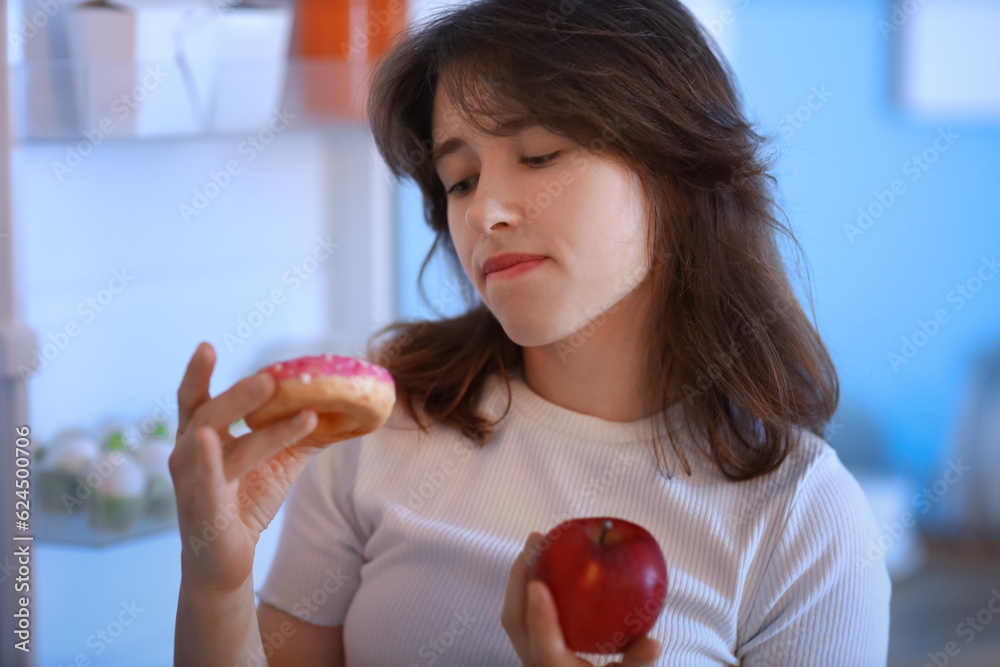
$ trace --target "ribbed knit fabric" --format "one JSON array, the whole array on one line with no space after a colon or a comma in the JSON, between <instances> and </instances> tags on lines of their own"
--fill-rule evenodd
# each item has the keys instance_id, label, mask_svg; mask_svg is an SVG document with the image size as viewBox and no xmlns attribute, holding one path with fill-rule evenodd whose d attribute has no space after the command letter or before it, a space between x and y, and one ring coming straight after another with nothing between
<instances>
[{"instance_id":1,"label":"ribbed knit fabric","mask_svg":"<svg viewBox=\"0 0 1000 667\"><path fill-rule=\"evenodd\" d=\"M434 427L424 435L397 405L387 424L373 434L329 446L310 462L288 494L278 550L258 596L263 600L316 625L343 625L348 667L446 666L477 667L521 665L499 620L509 572L530 531L545 532L568 517L617 516L642 525L658 539L668 566L669 590L664 609L651 633L664 646L658 665L676 667L720 665L858 667L886 665L891 584L877 541L879 532L864 494L827 443L804 430L799 445L775 473L745 482L731 482L685 437L681 444L693 469L688 477L667 443L672 480L656 473L650 428L667 435L657 416L629 423L612 422L567 410L536 395L520 377L512 381L512 405L493 441L478 450L453 429ZM489 419L498 419L507 406L507 384L493 376L479 403ZM682 401L667 409L667 417L684 433ZM615 656L584 656L598 666L614 660Z\"/></svg>"}]
</instances>

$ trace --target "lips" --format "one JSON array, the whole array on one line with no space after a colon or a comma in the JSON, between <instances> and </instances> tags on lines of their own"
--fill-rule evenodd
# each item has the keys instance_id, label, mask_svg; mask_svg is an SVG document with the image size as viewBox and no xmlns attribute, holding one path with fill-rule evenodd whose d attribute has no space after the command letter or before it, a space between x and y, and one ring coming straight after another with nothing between
<instances>
[{"instance_id":1,"label":"lips","mask_svg":"<svg viewBox=\"0 0 1000 667\"><path fill-rule=\"evenodd\" d=\"M539 260L545 257L537 255L514 253L508 253L489 258L483 263L483 270L484 274L489 274L494 272L501 271L526 261Z\"/></svg>"}]
</instances>

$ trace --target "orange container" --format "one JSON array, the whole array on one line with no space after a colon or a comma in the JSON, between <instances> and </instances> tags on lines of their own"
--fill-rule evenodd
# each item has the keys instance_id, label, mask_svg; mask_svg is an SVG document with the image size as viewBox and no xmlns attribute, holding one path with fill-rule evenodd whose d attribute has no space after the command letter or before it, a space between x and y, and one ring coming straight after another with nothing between
<instances>
[{"instance_id":1,"label":"orange container","mask_svg":"<svg viewBox=\"0 0 1000 667\"><path fill-rule=\"evenodd\" d=\"M368 59L374 59L386 51L393 38L406 26L407 18L407 5L406 0L368 0L367 23L364 28L365 34L368 38Z\"/></svg>"},{"instance_id":2,"label":"orange container","mask_svg":"<svg viewBox=\"0 0 1000 667\"><path fill-rule=\"evenodd\" d=\"M296 11L297 53L306 58L345 58L338 49L338 45L349 43L352 9L357 12L357 7L366 7L366 0L302 0L298 0L298 6Z\"/></svg>"},{"instance_id":3,"label":"orange container","mask_svg":"<svg viewBox=\"0 0 1000 667\"><path fill-rule=\"evenodd\" d=\"M367 79L371 65L387 48L392 40L407 23L407 0L297 0L295 38L293 50L300 60L305 110L311 114L361 120L367 93Z\"/></svg>"}]
</instances>

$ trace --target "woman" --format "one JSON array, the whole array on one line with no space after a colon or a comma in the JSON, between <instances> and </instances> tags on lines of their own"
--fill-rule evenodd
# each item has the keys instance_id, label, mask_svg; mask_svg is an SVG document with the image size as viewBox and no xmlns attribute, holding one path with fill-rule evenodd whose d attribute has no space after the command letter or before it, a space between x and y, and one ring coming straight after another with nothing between
<instances>
[{"instance_id":1,"label":"woman","mask_svg":"<svg viewBox=\"0 0 1000 667\"><path fill-rule=\"evenodd\" d=\"M825 346L793 296L775 236L790 233L777 219L762 142L742 114L731 71L684 5L670 0L563 1L497 0L465 5L406 32L375 71L368 113L378 149L397 177L409 176L420 186L436 241L479 297L464 315L439 321L398 322L375 334L367 356L393 373L399 398L394 414L380 431L318 451L291 444L315 425L313 413L234 440L225 427L269 398L274 385L264 376L242 381L215 399L207 395L214 353L199 345L178 392L182 420L172 466L186 536L235 501L243 518L197 554L186 543L176 645L179 664L210 664L330 665L606 665L614 656L577 656L564 647L552 596L540 582L528 583L527 561L539 535L570 516L617 516L642 525L656 537L666 557L671 589L650 635L623 647L622 665L885 665L890 584L884 562L865 555L879 533L862 491L821 436L839 401L836 373ZM253 546L291 488L281 541L254 617Z\"/></svg>"}]
</instances>

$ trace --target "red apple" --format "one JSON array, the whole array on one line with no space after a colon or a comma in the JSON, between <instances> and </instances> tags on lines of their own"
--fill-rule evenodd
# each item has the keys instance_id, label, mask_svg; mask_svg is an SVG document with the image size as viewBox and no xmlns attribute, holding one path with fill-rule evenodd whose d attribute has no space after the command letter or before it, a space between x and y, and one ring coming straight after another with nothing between
<instances>
[{"instance_id":1,"label":"red apple","mask_svg":"<svg viewBox=\"0 0 1000 667\"><path fill-rule=\"evenodd\" d=\"M566 645L573 651L602 654L622 653L631 642L646 635L653 626L665 602L668 582L665 559L655 538L641 526L615 517L588 517L568 520L551 529L537 546L537 554L531 568L530 578L543 581L552 593Z\"/></svg>"}]
</instances>

